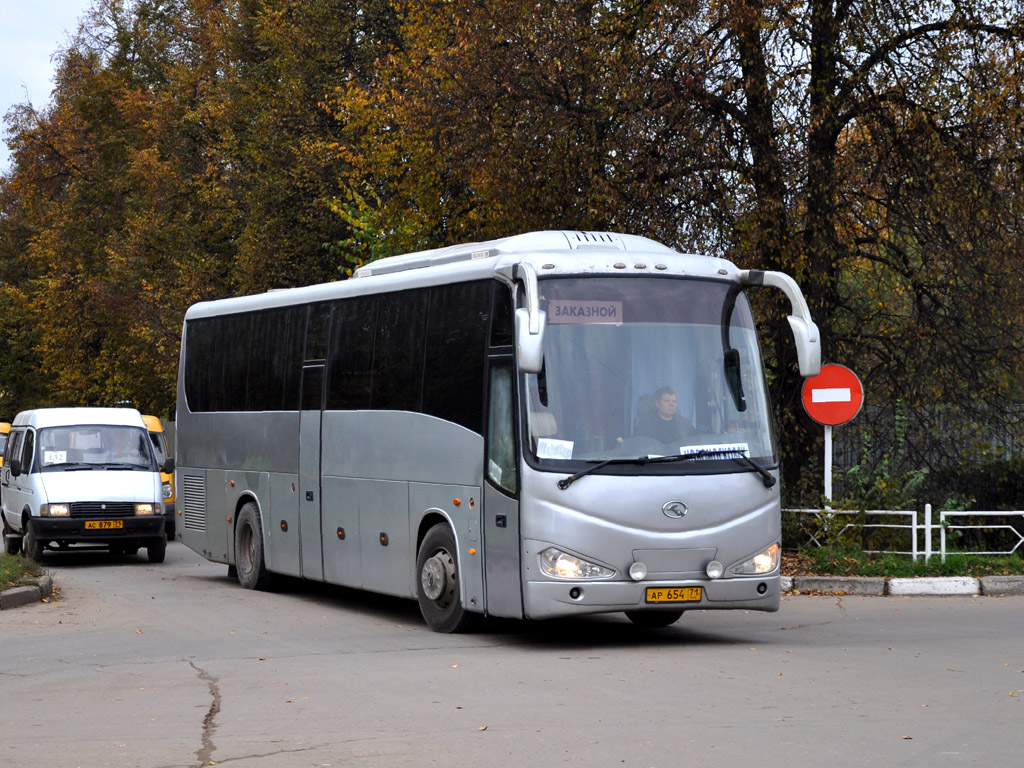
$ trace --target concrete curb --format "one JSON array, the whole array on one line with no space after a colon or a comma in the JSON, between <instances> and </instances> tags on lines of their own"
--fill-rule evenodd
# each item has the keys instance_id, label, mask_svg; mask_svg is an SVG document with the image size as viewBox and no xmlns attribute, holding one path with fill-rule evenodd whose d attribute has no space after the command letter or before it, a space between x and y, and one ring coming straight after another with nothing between
<instances>
[{"instance_id":1,"label":"concrete curb","mask_svg":"<svg viewBox=\"0 0 1024 768\"><path fill-rule=\"evenodd\" d=\"M978 579L966 577L923 577L921 578L890 578L887 585L887 594L895 595L980 595L980 584Z\"/></svg>"},{"instance_id":2,"label":"concrete curb","mask_svg":"<svg viewBox=\"0 0 1024 768\"><path fill-rule=\"evenodd\" d=\"M1012 576L987 576L980 579L982 595L1024 595L1024 576L1018 575Z\"/></svg>"},{"instance_id":3,"label":"concrete curb","mask_svg":"<svg viewBox=\"0 0 1024 768\"><path fill-rule=\"evenodd\" d=\"M953 595L976 596L1024 596L1024 575L990 576L980 578L962 577L921 577L905 578L818 576L781 577L782 592L795 594L812 592L826 594L912 596L949 596Z\"/></svg>"},{"instance_id":4,"label":"concrete curb","mask_svg":"<svg viewBox=\"0 0 1024 768\"><path fill-rule=\"evenodd\" d=\"M49 574L45 574L37 580L37 584L10 588L0 592L0 610L18 607L39 601L52 595L53 589L52 578Z\"/></svg>"}]
</instances>

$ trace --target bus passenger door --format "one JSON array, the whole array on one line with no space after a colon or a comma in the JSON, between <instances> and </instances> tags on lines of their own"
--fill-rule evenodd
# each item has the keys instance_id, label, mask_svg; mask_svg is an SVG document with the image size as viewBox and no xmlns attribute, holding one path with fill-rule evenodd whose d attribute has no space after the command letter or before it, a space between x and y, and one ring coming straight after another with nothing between
<instances>
[{"instance_id":1,"label":"bus passenger door","mask_svg":"<svg viewBox=\"0 0 1024 768\"><path fill-rule=\"evenodd\" d=\"M323 580L322 535L321 526L321 448L322 406L325 364L304 365L302 383L302 401L300 415L299 448L300 517L298 535L300 539L302 577L313 580Z\"/></svg>"},{"instance_id":2,"label":"bus passenger door","mask_svg":"<svg viewBox=\"0 0 1024 768\"><path fill-rule=\"evenodd\" d=\"M513 369L511 358L491 358L489 371L484 492L484 526L486 608L488 615L513 618L523 618L518 489L518 455L515 436Z\"/></svg>"}]
</instances>

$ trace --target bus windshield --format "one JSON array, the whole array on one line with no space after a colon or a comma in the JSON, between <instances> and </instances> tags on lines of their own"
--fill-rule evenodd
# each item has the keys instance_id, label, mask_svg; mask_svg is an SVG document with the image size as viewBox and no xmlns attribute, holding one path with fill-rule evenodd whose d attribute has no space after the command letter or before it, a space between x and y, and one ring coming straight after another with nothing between
<instances>
[{"instance_id":1,"label":"bus windshield","mask_svg":"<svg viewBox=\"0 0 1024 768\"><path fill-rule=\"evenodd\" d=\"M542 372L526 376L525 401L528 457L538 468L562 471L584 469L588 463L696 454L694 461L629 465L629 474L725 470L725 463L741 469L740 454L761 464L775 464L776 455L758 343L749 304L738 285L722 281L650 277L547 278L540 281L541 307L547 314Z\"/></svg>"}]
</instances>

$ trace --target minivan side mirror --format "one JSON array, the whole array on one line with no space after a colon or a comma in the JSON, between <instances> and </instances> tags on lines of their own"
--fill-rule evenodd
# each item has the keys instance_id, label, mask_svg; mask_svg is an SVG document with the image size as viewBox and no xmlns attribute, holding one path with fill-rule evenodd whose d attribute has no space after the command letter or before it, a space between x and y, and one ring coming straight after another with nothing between
<instances>
[{"instance_id":1,"label":"minivan side mirror","mask_svg":"<svg viewBox=\"0 0 1024 768\"><path fill-rule=\"evenodd\" d=\"M20 476L22 468L21 463L19 459L11 459L9 463L10 471L12 477L16 477Z\"/></svg>"},{"instance_id":2,"label":"minivan side mirror","mask_svg":"<svg viewBox=\"0 0 1024 768\"><path fill-rule=\"evenodd\" d=\"M175 459L172 457L168 457L165 462L161 470L163 474L173 474L175 467Z\"/></svg>"}]
</instances>

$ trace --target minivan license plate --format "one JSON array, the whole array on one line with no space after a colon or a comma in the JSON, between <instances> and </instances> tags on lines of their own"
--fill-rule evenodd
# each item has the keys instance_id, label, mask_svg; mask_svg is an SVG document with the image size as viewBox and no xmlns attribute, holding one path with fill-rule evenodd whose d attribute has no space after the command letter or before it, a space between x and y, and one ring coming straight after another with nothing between
<instances>
[{"instance_id":1,"label":"minivan license plate","mask_svg":"<svg viewBox=\"0 0 1024 768\"><path fill-rule=\"evenodd\" d=\"M121 529L123 528L123 521L119 520L98 520L96 521L86 521L84 526L86 530L98 530Z\"/></svg>"},{"instance_id":2,"label":"minivan license plate","mask_svg":"<svg viewBox=\"0 0 1024 768\"><path fill-rule=\"evenodd\" d=\"M665 588L653 587L648 587L646 590L646 602L653 603L699 602L702 597L702 587Z\"/></svg>"}]
</instances>

